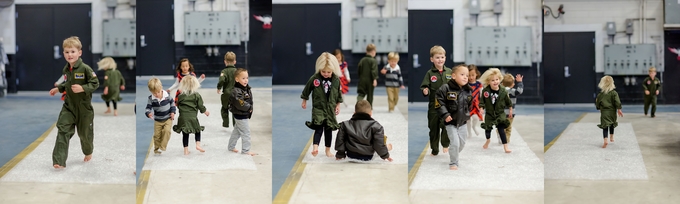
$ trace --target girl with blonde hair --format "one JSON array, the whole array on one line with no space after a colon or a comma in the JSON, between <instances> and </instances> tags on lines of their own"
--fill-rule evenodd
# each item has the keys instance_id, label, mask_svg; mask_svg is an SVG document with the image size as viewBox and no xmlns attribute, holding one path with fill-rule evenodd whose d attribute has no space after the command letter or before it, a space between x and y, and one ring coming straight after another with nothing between
<instances>
[{"instance_id":1,"label":"girl with blonde hair","mask_svg":"<svg viewBox=\"0 0 680 204\"><path fill-rule=\"evenodd\" d=\"M485 130L486 142L483 146L484 149L487 149L490 142L490 135L494 125L496 126L499 134L506 153L511 153L512 151L508 147L506 135L504 129L508 127L510 123L506 117L505 108L509 109L508 117L512 118L513 112L512 103L509 97L507 90L499 84L503 81L503 76L501 72L498 68L490 68L481 75L480 80L484 87L480 93L479 106L481 110L485 113L484 120L480 127Z\"/></svg>"},{"instance_id":2,"label":"girl with blonde hair","mask_svg":"<svg viewBox=\"0 0 680 204\"><path fill-rule=\"evenodd\" d=\"M197 118L198 112L203 113L207 116L209 116L209 111L207 111L201 96L197 91L200 87L200 81L194 76L188 75L180 82L179 89L181 93L178 97L177 105L179 110L179 115L177 125L173 126L173 130L178 133L182 133L183 137L184 154L187 155L189 154L188 146L189 134L195 133L196 149L201 152L205 152L200 145L201 131L203 131L205 127L201 126Z\"/></svg>"},{"instance_id":3,"label":"girl with blonde hair","mask_svg":"<svg viewBox=\"0 0 680 204\"><path fill-rule=\"evenodd\" d=\"M117 102L123 100L120 96L120 91L125 89L125 80L120 72L116 68L117 66L113 58L109 57L105 57L97 63L100 70L105 70L104 83L104 90L101 96L105 102L107 107L106 114L111 112L110 106L110 102L114 103L113 104L114 110L114 116L118 116L117 109Z\"/></svg>"},{"instance_id":4,"label":"girl with blonde hair","mask_svg":"<svg viewBox=\"0 0 680 204\"><path fill-rule=\"evenodd\" d=\"M603 134L604 142L602 148L606 148L608 144L607 138L608 138L607 130L609 130L610 141L614 143L614 128L618 126L617 117L617 112L620 117L623 117L622 109L620 99L617 92L615 90L614 80L610 75L602 77L598 86L602 91L597 95L595 104L597 110L601 112L599 128L603 129Z\"/></svg>"}]
</instances>

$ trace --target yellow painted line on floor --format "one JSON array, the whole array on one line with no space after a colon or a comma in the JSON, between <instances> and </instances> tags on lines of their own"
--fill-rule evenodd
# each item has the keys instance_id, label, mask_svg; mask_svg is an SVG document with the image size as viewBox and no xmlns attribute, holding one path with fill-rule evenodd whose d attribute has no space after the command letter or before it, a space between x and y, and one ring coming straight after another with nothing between
<instances>
[{"instance_id":1,"label":"yellow painted line on floor","mask_svg":"<svg viewBox=\"0 0 680 204\"><path fill-rule=\"evenodd\" d=\"M410 194L411 190L410 191L410 186L415 178L416 175L419 169L426 154L427 154L427 150L429 149L429 141L428 143L423 150L420 155L418 159L414 165L409 172L408 179L408 194Z\"/></svg>"},{"instance_id":2,"label":"yellow painted line on floor","mask_svg":"<svg viewBox=\"0 0 680 204\"><path fill-rule=\"evenodd\" d=\"M56 125L56 121L50 128L39 137L13 158L0 168L0 178L1 178L13 168L22 160L27 156L40 145L55 127Z\"/></svg>"},{"instance_id":3,"label":"yellow painted line on floor","mask_svg":"<svg viewBox=\"0 0 680 204\"><path fill-rule=\"evenodd\" d=\"M559 135L554 138L551 142L544 146L544 153L548 151L548 150L559 138L564 132L568 128L565 128ZM576 123L580 121L580 120L584 118L587 113L584 113L578 118L573 122Z\"/></svg>"},{"instance_id":4,"label":"yellow painted line on floor","mask_svg":"<svg viewBox=\"0 0 680 204\"><path fill-rule=\"evenodd\" d=\"M291 171L289 175L279 190L274 200L273 199L273 204L284 204L288 203L294 192L297 186L305 168L307 164L302 162L308 150L312 143L313 134L309 140Z\"/></svg>"},{"instance_id":5,"label":"yellow painted line on floor","mask_svg":"<svg viewBox=\"0 0 680 204\"><path fill-rule=\"evenodd\" d=\"M136 194L136 203L139 204L143 204L150 176L151 171L149 170L142 170L141 175L140 173L139 179L137 183ZM149 154L152 149L153 145L153 137L151 141L143 164L145 164Z\"/></svg>"}]
</instances>

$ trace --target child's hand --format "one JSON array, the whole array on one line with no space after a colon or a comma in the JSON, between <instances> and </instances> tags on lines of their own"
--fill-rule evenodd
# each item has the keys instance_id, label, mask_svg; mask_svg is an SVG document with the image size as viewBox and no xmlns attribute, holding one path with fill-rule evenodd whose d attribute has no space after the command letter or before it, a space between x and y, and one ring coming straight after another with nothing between
<instances>
[{"instance_id":1,"label":"child's hand","mask_svg":"<svg viewBox=\"0 0 680 204\"><path fill-rule=\"evenodd\" d=\"M77 84L73 85L71 85L71 88L74 93L80 93L84 92L84 90L81 85Z\"/></svg>"},{"instance_id":2,"label":"child's hand","mask_svg":"<svg viewBox=\"0 0 680 204\"><path fill-rule=\"evenodd\" d=\"M445 119L445 122L449 122L452 121L452 117L451 116L447 116Z\"/></svg>"},{"instance_id":3,"label":"child's hand","mask_svg":"<svg viewBox=\"0 0 680 204\"><path fill-rule=\"evenodd\" d=\"M170 119L173 120L174 120L175 113L170 113Z\"/></svg>"},{"instance_id":4,"label":"child's hand","mask_svg":"<svg viewBox=\"0 0 680 204\"><path fill-rule=\"evenodd\" d=\"M166 92L170 93L171 90L169 89L167 89Z\"/></svg>"},{"instance_id":5,"label":"child's hand","mask_svg":"<svg viewBox=\"0 0 680 204\"><path fill-rule=\"evenodd\" d=\"M123 85L121 85L120 88L121 90L125 90L125 86Z\"/></svg>"},{"instance_id":6,"label":"child's hand","mask_svg":"<svg viewBox=\"0 0 680 204\"><path fill-rule=\"evenodd\" d=\"M306 109L306 100L303 99L302 104L303 105L301 105L303 109Z\"/></svg>"},{"instance_id":7,"label":"child's hand","mask_svg":"<svg viewBox=\"0 0 680 204\"><path fill-rule=\"evenodd\" d=\"M624 117L621 109L620 108L617 112L620 117Z\"/></svg>"},{"instance_id":8,"label":"child's hand","mask_svg":"<svg viewBox=\"0 0 680 204\"><path fill-rule=\"evenodd\" d=\"M427 88L426 88L424 90L423 88L423 93L426 97L429 93L429 89Z\"/></svg>"},{"instance_id":9,"label":"child's hand","mask_svg":"<svg viewBox=\"0 0 680 204\"><path fill-rule=\"evenodd\" d=\"M645 95L649 95L651 93L647 90L645 90Z\"/></svg>"},{"instance_id":10,"label":"child's hand","mask_svg":"<svg viewBox=\"0 0 680 204\"><path fill-rule=\"evenodd\" d=\"M656 93L656 95L659 95L659 90L657 90Z\"/></svg>"},{"instance_id":11,"label":"child's hand","mask_svg":"<svg viewBox=\"0 0 680 204\"><path fill-rule=\"evenodd\" d=\"M152 118L153 117L153 113L151 113L147 114L148 119L149 118ZM171 117L172 119L172 115L171 113Z\"/></svg>"},{"instance_id":12,"label":"child's hand","mask_svg":"<svg viewBox=\"0 0 680 204\"><path fill-rule=\"evenodd\" d=\"M522 82L523 76L519 74L517 74L516 77L515 76L517 82Z\"/></svg>"},{"instance_id":13,"label":"child's hand","mask_svg":"<svg viewBox=\"0 0 680 204\"><path fill-rule=\"evenodd\" d=\"M405 86L402 85L400 88L403 89L405 89Z\"/></svg>"},{"instance_id":14,"label":"child's hand","mask_svg":"<svg viewBox=\"0 0 680 204\"><path fill-rule=\"evenodd\" d=\"M58 91L58 88L54 88L49 91L50 95L50 96L54 96Z\"/></svg>"},{"instance_id":15,"label":"child's hand","mask_svg":"<svg viewBox=\"0 0 680 204\"><path fill-rule=\"evenodd\" d=\"M390 162L392 162L394 160L390 157L386 159L384 159Z\"/></svg>"},{"instance_id":16,"label":"child's hand","mask_svg":"<svg viewBox=\"0 0 680 204\"><path fill-rule=\"evenodd\" d=\"M335 112L336 115L339 115L340 111L340 106L338 105L340 104L336 105Z\"/></svg>"},{"instance_id":17,"label":"child's hand","mask_svg":"<svg viewBox=\"0 0 680 204\"><path fill-rule=\"evenodd\" d=\"M386 74L387 70L384 68L379 72L382 74Z\"/></svg>"},{"instance_id":18,"label":"child's hand","mask_svg":"<svg viewBox=\"0 0 680 204\"><path fill-rule=\"evenodd\" d=\"M204 79L205 78L205 74L202 74L200 77L200 79Z\"/></svg>"},{"instance_id":19,"label":"child's hand","mask_svg":"<svg viewBox=\"0 0 680 204\"><path fill-rule=\"evenodd\" d=\"M220 91L222 90L218 89L217 90L217 94L220 94Z\"/></svg>"},{"instance_id":20,"label":"child's hand","mask_svg":"<svg viewBox=\"0 0 680 204\"><path fill-rule=\"evenodd\" d=\"M347 82L350 83L350 79L347 79Z\"/></svg>"},{"instance_id":21,"label":"child's hand","mask_svg":"<svg viewBox=\"0 0 680 204\"><path fill-rule=\"evenodd\" d=\"M509 111L509 113L508 118L511 119L513 118L513 111Z\"/></svg>"},{"instance_id":22,"label":"child's hand","mask_svg":"<svg viewBox=\"0 0 680 204\"><path fill-rule=\"evenodd\" d=\"M206 110L204 114L207 116L211 115L210 114L210 112Z\"/></svg>"},{"instance_id":23,"label":"child's hand","mask_svg":"<svg viewBox=\"0 0 680 204\"><path fill-rule=\"evenodd\" d=\"M373 82L373 86L376 87L377 85L377 80L374 79Z\"/></svg>"},{"instance_id":24,"label":"child's hand","mask_svg":"<svg viewBox=\"0 0 680 204\"><path fill-rule=\"evenodd\" d=\"M108 95L108 87L105 87L103 93L104 95Z\"/></svg>"},{"instance_id":25,"label":"child's hand","mask_svg":"<svg viewBox=\"0 0 680 204\"><path fill-rule=\"evenodd\" d=\"M54 86L57 87L59 85L56 83L54 83Z\"/></svg>"}]
</instances>

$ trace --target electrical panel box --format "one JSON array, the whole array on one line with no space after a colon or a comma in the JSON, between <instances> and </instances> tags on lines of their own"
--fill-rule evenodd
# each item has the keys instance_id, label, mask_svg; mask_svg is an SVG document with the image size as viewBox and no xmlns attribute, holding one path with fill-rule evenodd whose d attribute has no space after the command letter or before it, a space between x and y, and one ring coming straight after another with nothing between
<instances>
[{"instance_id":1,"label":"electrical panel box","mask_svg":"<svg viewBox=\"0 0 680 204\"><path fill-rule=\"evenodd\" d=\"M626 29L625 31L627 35L632 35L634 34L633 21L629 19L625 21Z\"/></svg>"},{"instance_id":2,"label":"electrical panel box","mask_svg":"<svg viewBox=\"0 0 680 204\"><path fill-rule=\"evenodd\" d=\"M532 28L527 26L521 27L467 27L465 31L465 64L474 64L478 66L532 66L532 54L533 50L532 35Z\"/></svg>"},{"instance_id":3,"label":"electrical panel box","mask_svg":"<svg viewBox=\"0 0 680 204\"><path fill-rule=\"evenodd\" d=\"M667 24L680 24L680 11L680 1L676 0L665 0L664 3L665 13L664 11L665 16L665 20L664 23Z\"/></svg>"},{"instance_id":4,"label":"electrical panel box","mask_svg":"<svg viewBox=\"0 0 680 204\"><path fill-rule=\"evenodd\" d=\"M612 36L616 35L616 26L615 22L607 22L606 25L606 29L607 35Z\"/></svg>"},{"instance_id":5,"label":"electrical panel box","mask_svg":"<svg viewBox=\"0 0 680 204\"><path fill-rule=\"evenodd\" d=\"M493 12L496 14L501 14L503 9L503 5L502 4L503 0L494 0L494 5Z\"/></svg>"},{"instance_id":6,"label":"electrical panel box","mask_svg":"<svg viewBox=\"0 0 680 204\"><path fill-rule=\"evenodd\" d=\"M241 45L241 15L239 11L222 11L208 12L202 11L200 12L185 12L184 18L185 28L184 32L185 36L184 45Z\"/></svg>"},{"instance_id":7,"label":"electrical panel box","mask_svg":"<svg viewBox=\"0 0 680 204\"><path fill-rule=\"evenodd\" d=\"M399 53L408 53L408 18L358 18L353 20L352 29L352 53L365 53L367 44L374 44L378 53L398 52Z\"/></svg>"},{"instance_id":8,"label":"electrical panel box","mask_svg":"<svg viewBox=\"0 0 680 204\"><path fill-rule=\"evenodd\" d=\"M655 44L614 44L612 45L605 45L604 50L604 70L606 75L647 75L649 67L655 66L658 72L663 72L663 67L657 67L656 46Z\"/></svg>"},{"instance_id":9,"label":"electrical panel box","mask_svg":"<svg viewBox=\"0 0 680 204\"><path fill-rule=\"evenodd\" d=\"M469 14L474 15L479 15L481 13L480 0L469 0Z\"/></svg>"},{"instance_id":10,"label":"electrical panel box","mask_svg":"<svg viewBox=\"0 0 680 204\"><path fill-rule=\"evenodd\" d=\"M102 24L103 28L103 56L114 57L136 57L136 20L132 19L105 19Z\"/></svg>"},{"instance_id":11,"label":"electrical panel box","mask_svg":"<svg viewBox=\"0 0 680 204\"><path fill-rule=\"evenodd\" d=\"M361 7L365 7L366 5L366 1L364 0L355 0L355 6L361 8Z\"/></svg>"}]
</instances>

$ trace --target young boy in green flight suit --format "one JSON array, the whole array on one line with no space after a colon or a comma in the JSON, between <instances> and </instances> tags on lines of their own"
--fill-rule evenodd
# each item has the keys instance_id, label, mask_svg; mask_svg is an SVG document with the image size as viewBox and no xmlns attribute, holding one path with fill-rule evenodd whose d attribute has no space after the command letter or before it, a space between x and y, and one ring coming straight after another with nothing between
<instances>
[{"instance_id":1,"label":"young boy in green flight suit","mask_svg":"<svg viewBox=\"0 0 680 204\"><path fill-rule=\"evenodd\" d=\"M82 151L85 155L84 160L86 162L91 160L93 151L93 121L94 115L93 108L91 104L92 94L99 86L99 82L95 73L90 66L82 62L81 56L82 54L82 45L78 37L73 36L68 38L63 41L63 53L67 63L62 72L66 77L65 82L50 90L50 95L53 96L57 93L66 92L66 96L56 125L58 129L58 133L52 157L53 159L53 167L57 169L65 168L68 155L69 141L74 134L77 128L78 135L80 139Z\"/></svg>"},{"instance_id":2,"label":"young boy in green flight suit","mask_svg":"<svg viewBox=\"0 0 680 204\"><path fill-rule=\"evenodd\" d=\"M366 100L372 105L375 85L377 87L378 72L378 64L375 58L376 52L376 47L373 43L366 46L366 55L360 61L358 65L359 85L358 83L357 90L358 95L357 97L357 101L362 101L366 96Z\"/></svg>"},{"instance_id":3,"label":"young boy in green flight suit","mask_svg":"<svg viewBox=\"0 0 680 204\"><path fill-rule=\"evenodd\" d=\"M648 71L649 73L649 77L645 78L642 85L644 89L645 93L644 98L644 113L646 117L650 106L651 104L651 118L655 118L656 107L657 97L661 88L661 84L659 79L655 77L657 72L655 67L651 67Z\"/></svg>"},{"instance_id":4,"label":"young boy in green flight suit","mask_svg":"<svg viewBox=\"0 0 680 204\"><path fill-rule=\"evenodd\" d=\"M221 115L223 122L222 126L228 129L229 125L229 105L230 103L229 98L234 87L235 83L235 78L234 73L236 70L235 64L236 62L236 55L232 52L227 52L224 56L224 62L226 67L221 72L217 86L217 92L218 94L222 93L221 98L221 105L222 103L221 111ZM231 123L236 123L233 119Z\"/></svg>"},{"instance_id":5,"label":"young boy in green flight suit","mask_svg":"<svg viewBox=\"0 0 680 204\"><path fill-rule=\"evenodd\" d=\"M430 49L430 59L433 64L432 68L426 73L420 87L424 96L428 96L429 100L428 107L428 123L430 142L430 146L432 150L431 154L434 156L438 155L440 138L444 153L448 153L448 148L450 144L450 141L442 119L438 116L437 109L439 106L434 93L444 84L451 79L452 70L444 66L446 59L446 52L442 46L436 45Z\"/></svg>"}]
</instances>

